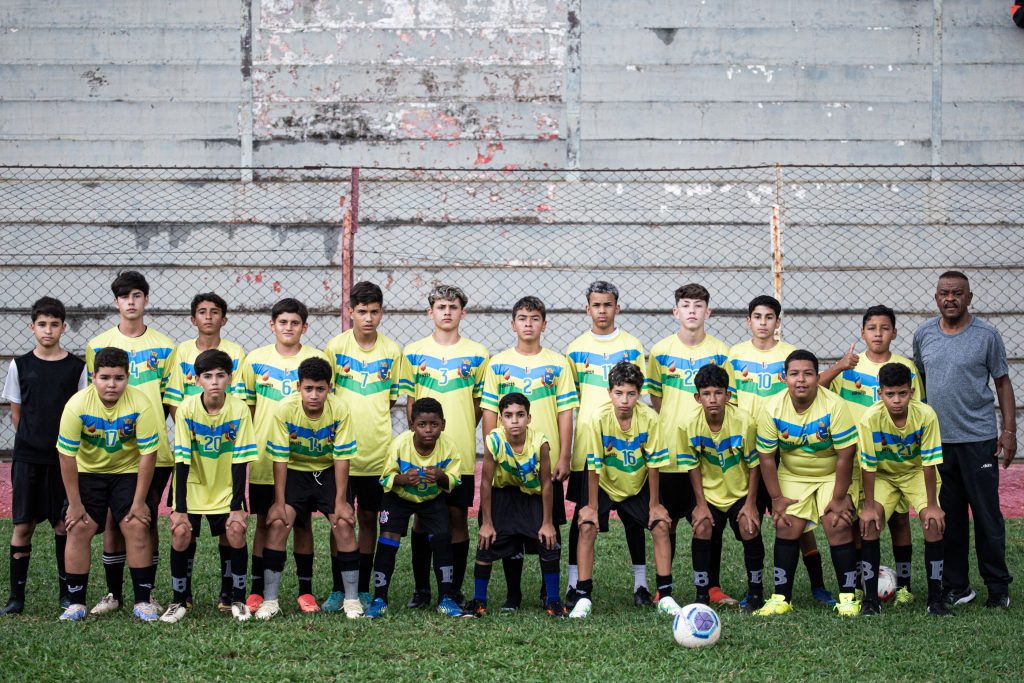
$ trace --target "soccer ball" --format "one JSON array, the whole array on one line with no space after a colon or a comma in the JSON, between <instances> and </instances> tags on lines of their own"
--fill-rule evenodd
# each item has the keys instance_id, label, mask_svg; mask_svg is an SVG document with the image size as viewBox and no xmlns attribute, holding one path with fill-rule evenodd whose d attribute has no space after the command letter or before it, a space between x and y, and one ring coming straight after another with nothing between
<instances>
[{"instance_id":1,"label":"soccer ball","mask_svg":"<svg viewBox=\"0 0 1024 683\"><path fill-rule=\"evenodd\" d=\"M683 606L675 615L672 626L674 638L678 644L686 647L693 648L714 644L719 638L721 633L721 622L716 612L708 606L698 603Z\"/></svg>"},{"instance_id":2,"label":"soccer ball","mask_svg":"<svg viewBox=\"0 0 1024 683\"><path fill-rule=\"evenodd\" d=\"M878 574L878 597L881 602L888 602L893 598L897 590L897 578L895 572L892 568L885 566L880 566Z\"/></svg>"}]
</instances>

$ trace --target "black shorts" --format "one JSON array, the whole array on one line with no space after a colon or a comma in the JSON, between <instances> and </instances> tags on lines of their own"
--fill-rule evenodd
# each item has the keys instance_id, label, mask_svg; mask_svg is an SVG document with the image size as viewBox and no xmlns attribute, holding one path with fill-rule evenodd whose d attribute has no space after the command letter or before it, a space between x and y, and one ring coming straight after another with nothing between
<instances>
[{"instance_id":1,"label":"black shorts","mask_svg":"<svg viewBox=\"0 0 1024 683\"><path fill-rule=\"evenodd\" d=\"M713 532L713 537L720 537L724 533L724 529L727 522L731 528L737 540L742 541L742 537L738 523L738 516L745 502L746 498L741 498L734 502L729 509L724 511L709 503L708 506L714 523ZM692 522L688 514L687 519Z\"/></svg>"},{"instance_id":2,"label":"black shorts","mask_svg":"<svg viewBox=\"0 0 1024 683\"><path fill-rule=\"evenodd\" d=\"M285 503L296 511L296 525L300 527L306 527L311 514L316 511L329 515L334 513L337 490L333 466L324 470L313 472L288 470L285 489Z\"/></svg>"},{"instance_id":3,"label":"black shorts","mask_svg":"<svg viewBox=\"0 0 1024 683\"><path fill-rule=\"evenodd\" d=\"M11 466L12 504L12 523L17 524L36 523L47 521L55 528L62 519L62 513L66 500L64 487L59 465L50 465L19 461L14 461Z\"/></svg>"},{"instance_id":4,"label":"black shorts","mask_svg":"<svg viewBox=\"0 0 1024 683\"><path fill-rule=\"evenodd\" d=\"M514 556L520 553L539 554L542 562L560 562L560 547L556 544L555 548L548 550L539 541L538 534L543 521L543 502L540 495L525 493L516 488L508 487L501 487L492 489L491 510L491 517L497 536L489 549L478 549L476 558L484 562L490 562Z\"/></svg>"},{"instance_id":5,"label":"black shorts","mask_svg":"<svg viewBox=\"0 0 1024 683\"><path fill-rule=\"evenodd\" d=\"M366 510L378 513L381 509L383 490L378 477L372 476L350 476L348 482L347 500L351 504L357 506L359 510Z\"/></svg>"},{"instance_id":6,"label":"black shorts","mask_svg":"<svg viewBox=\"0 0 1024 683\"><path fill-rule=\"evenodd\" d=\"M418 517L420 524L425 532L432 535L449 535L449 524L448 507L442 495L423 502L413 502L403 498L392 492L385 492L382 497L382 505L379 514L380 531L398 534L405 537L410 519L414 514Z\"/></svg>"},{"instance_id":7,"label":"black shorts","mask_svg":"<svg viewBox=\"0 0 1024 683\"><path fill-rule=\"evenodd\" d=\"M471 474L461 476L460 484L452 490L448 491L443 494L446 504L450 507L459 508L464 511L473 505L475 490L475 474Z\"/></svg>"},{"instance_id":8,"label":"black shorts","mask_svg":"<svg viewBox=\"0 0 1024 683\"><path fill-rule=\"evenodd\" d=\"M174 470L174 467L155 467L148 494L149 504L154 509L158 509L165 489L167 490L166 505L173 508L173 487L167 487L172 478Z\"/></svg>"},{"instance_id":9,"label":"black shorts","mask_svg":"<svg viewBox=\"0 0 1024 683\"><path fill-rule=\"evenodd\" d=\"M612 501L604 489L598 488L599 497L598 506L598 521L599 531L603 533L609 531L609 516L612 509L616 510L624 526L628 527L633 526L648 527L649 515L649 489L645 481L638 494L620 502ZM588 504L589 492L587 487L582 487L581 492L581 501L578 505L577 510Z\"/></svg>"},{"instance_id":10,"label":"black shorts","mask_svg":"<svg viewBox=\"0 0 1024 683\"><path fill-rule=\"evenodd\" d=\"M249 512L256 515L265 516L274 502L275 498L275 487L271 484L258 484L250 482L248 485L249 503Z\"/></svg>"},{"instance_id":11,"label":"black shorts","mask_svg":"<svg viewBox=\"0 0 1024 683\"><path fill-rule=\"evenodd\" d=\"M571 472L568 480L568 484L566 494L566 499L579 505L586 495L587 479L588 471L585 470L577 472Z\"/></svg>"},{"instance_id":12,"label":"black shorts","mask_svg":"<svg viewBox=\"0 0 1024 683\"><path fill-rule=\"evenodd\" d=\"M97 533L102 533L105 527L107 511L111 512L115 523L119 524L127 515L133 503L138 479L137 473L115 474L87 473L79 473L78 480L80 498L87 514L96 523ZM146 502L150 509L151 523L156 519L157 509L151 498ZM67 502L62 509L62 515L67 514Z\"/></svg>"},{"instance_id":13,"label":"black shorts","mask_svg":"<svg viewBox=\"0 0 1024 683\"><path fill-rule=\"evenodd\" d=\"M756 500L756 504L758 511L765 515L771 515L772 507L771 497L767 490L763 479L759 479L757 499Z\"/></svg>"},{"instance_id":14,"label":"black shorts","mask_svg":"<svg viewBox=\"0 0 1024 683\"><path fill-rule=\"evenodd\" d=\"M681 473L659 473L659 490L661 501L673 521L683 518L688 518L695 504L695 500L688 471Z\"/></svg>"},{"instance_id":15,"label":"black shorts","mask_svg":"<svg viewBox=\"0 0 1024 683\"><path fill-rule=\"evenodd\" d=\"M201 532L201 526L203 518L207 520L211 536L221 536L226 532L226 528L228 517L228 513L214 514L195 514L189 513L188 515L193 537L198 537Z\"/></svg>"},{"instance_id":16,"label":"black shorts","mask_svg":"<svg viewBox=\"0 0 1024 683\"><path fill-rule=\"evenodd\" d=\"M566 483L552 479L552 522L556 527L566 523L565 506L565 489Z\"/></svg>"}]
</instances>

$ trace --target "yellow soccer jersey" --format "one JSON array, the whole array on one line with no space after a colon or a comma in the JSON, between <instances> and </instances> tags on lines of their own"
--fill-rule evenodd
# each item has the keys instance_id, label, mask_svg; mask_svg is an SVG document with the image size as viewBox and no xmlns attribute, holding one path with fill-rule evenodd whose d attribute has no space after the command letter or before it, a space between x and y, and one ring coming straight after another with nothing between
<instances>
[{"instance_id":1,"label":"yellow soccer jersey","mask_svg":"<svg viewBox=\"0 0 1024 683\"><path fill-rule=\"evenodd\" d=\"M190 514L225 514L229 512L232 495L232 465L254 461L259 457L249 407L237 397L227 395L223 408L215 415L208 414L202 400L202 394L188 396L180 405L175 419L175 461L190 465L186 494L187 509Z\"/></svg>"},{"instance_id":2,"label":"yellow soccer jersey","mask_svg":"<svg viewBox=\"0 0 1024 683\"><path fill-rule=\"evenodd\" d=\"M540 453L543 445L550 442L543 433L531 426L527 428L523 447L517 454L509 442L504 428L499 426L488 434L485 443L495 462L495 470L492 482L493 487L516 487L524 493L540 495L542 486Z\"/></svg>"},{"instance_id":3,"label":"yellow soccer jersey","mask_svg":"<svg viewBox=\"0 0 1024 683\"><path fill-rule=\"evenodd\" d=\"M859 361L855 368L844 371L834 379L830 386L831 390L836 393L847 402L847 407L854 421L859 422L867 409L879 400L878 373L882 366L888 363L900 363L911 369L911 385L914 391L913 398L920 401L924 401L924 388L916 367L912 360L894 353L887 363L874 363L867 358L866 354L861 354Z\"/></svg>"},{"instance_id":4,"label":"yellow soccer jersey","mask_svg":"<svg viewBox=\"0 0 1024 683\"><path fill-rule=\"evenodd\" d=\"M489 361L485 372L481 407L497 414L499 402L502 396L515 392L523 393L530 401L531 427L542 432L549 442L552 469L558 460L561 445L557 422L558 413L576 408L578 400L570 369L565 357L549 349L543 349L536 355L523 355L512 348L497 354Z\"/></svg>"},{"instance_id":5,"label":"yellow soccer jersey","mask_svg":"<svg viewBox=\"0 0 1024 683\"><path fill-rule=\"evenodd\" d=\"M128 386L119 401L111 408L105 407L93 385L73 395L65 406L61 418L56 448L63 455L76 458L78 473L116 474L138 473L140 457L159 451L159 434L163 426L161 413L157 416L149 399L141 390Z\"/></svg>"},{"instance_id":6,"label":"yellow soccer jersey","mask_svg":"<svg viewBox=\"0 0 1024 683\"><path fill-rule=\"evenodd\" d=\"M587 457L588 467L598 473L600 487L606 492L613 501L621 501L638 494L647 481L647 468L660 468L662 472L669 462L669 449L665 447L661 438L661 427L658 415L652 408L637 402L628 432L622 430L611 404L601 409L590 423L586 437L588 446Z\"/></svg>"},{"instance_id":7,"label":"yellow soccer jersey","mask_svg":"<svg viewBox=\"0 0 1024 683\"><path fill-rule=\"evenodd\" d=\"M345 402L351 413L353 424L358 426L358 450L350 464L350 475L379 477L383 470L392 436L391 403L398 398L399 382L404 357L399 344L379 333L373 348L364 351L355 340L353 332L349 330L337 336L328 343L326 352L334 367L334 391Z\"/></svg>"},{"instance_id":8,"label":"yellow soccer jersey","mask_svg":"<svg viewBox=\"0 0 1024 683\"><path fill-rule=\"evenodd\" d=\"M740 408L753 414L757 403L786 390L784 379L784 360L796 348L791 344L779 341L773 348L766 350L757 349L750 340L732 346L729 351L728 364L733 376L732 388Z\"/></svg>"},{"instance_id":9,"label":"yellow soccer jersey","mask_svg":"<svg viewBox=\"0 0 1024 683\"><path fill-rule=\"evenodd\" d=\"M645 370L645 355L643 346L637 338L617 328L614 333L604 338L598 338L591 330L576 338L567 348L567 357L579 399L571 466L572 471L584 471L586 463L586 448L582 441L582 430L601 408L610 403L607 373L619 362L626 360Z\"/></svg>"},{"instance_id":10,"label":"yellow soccer jersey","mask_svg":"<svg viewBox=\"0 0 1024 683\"><path fill-rule=\"evenodd\" d=\"M296 393L280 402L271 422L267 438L267 451L272 462L285 462L291 470L307 472L323 471L333 466L333 460L350 460L356 452L357 445L348 408L344 401L333 395L328 395L320 417L313 419L307 416L302 406L300 394Z\"/></svg>"},{"instance_id":11,"label":"yellow soccer jersey","mask_svg":"<svg viewBox=\"0 0 1024 683\"><path fill-rule=\"evenodd\" d=\"M277 352L274 344L256 349L248 354L241 365L241 373L235 378L236 384L235 395L242 399L250 406L255 405L254 425L260 457L250 468L249 477L250 484L273 485L273 468L267 447L268 437L279 402L297 392L298 367L305 359L316 357L328 360L325 354L310 345L302 345L296 356L283 356Z\"/></svg>"},{"instance_id":12,"label":"yellow soccer jersey","mask_svg":"<svg viewBox=\"0 0 1024 683\"><path fill-rule=\"evenodd\" d=\"M405 346L399 392L413 400L429 396L441 402L446 422L445 434L455 447L461 476L475 473L476 457L476 417L474 399L482 398L484 373L488 358L487 351L481 344L462 338L455 345L445 346L437 343L431 335Z\"/></svg>"},{"instance_id":13,"label":"yellow soccer jersey","mask_svg":"<svg viewBox=\"0 0 1024 683\"><path fill-rule=\"evenodd\" d=\"M129 384L141 390L151 402L156 415L163 416L162 396L172 367L175 344L171 339L150 327L139 337L126 337L116 326L94 338L87 345L85 358L91 382L94 369L95 354L105 347L115 347L125 350L129 357ZM158 430L159 442L156 467L173 467L173 456L170 449L165 420L161 420L164 426Z\"/></svg>"},{"instance_id":14,"label":"yellow soccer jersey","mask_svg":"<svg viewBox=\"0 0 1024 683\"><path fill-rule=\"evenodd\" d=\"M858 425L860 452L860 467L867 472L875 471L881 476L899 476L926 466L937 466L943 463L941 436L937 415L931 407L917 400L912 400L909 405L906 424L901 429L895 426L884 404L879 401L866 410Z\"/></svg>"},{"instance_id":15,"label":"yellow soccer jersey","mask_svg":"<svg viewBox=\"0 0 1024 683\"><path fill-rule=\"evenodd\" d=\"M846 408L846 402L827 389L819 387L814 402L802 413L796 411L787 391L768 400L759 418L757 430L757 449L760 453L774 454L778 448L780 456L779 474L811 481L826 481L834 479L837 459L836 450L856 444L857 430Z\"/></svg>"},{"instance_id":16,"label":"yellow soccer jersey","mask_svg":"<svg viewBox=\"0 0 1024 683\"><path fill-rule=\"evenodd\" d=\"M430 455L422 456L415 449L412 431L407 431L394 438L389 448L388 459L380 482L384 492L392 492L402 498L415 503L423 502L433 499L443 492L437 484L429 484L422 480L418 486L394 486L394 476L416 469L423 478L427 466L442 469L449 479L448 492L460 484L459 459L455 444L444 432L438 438Z\"/></svg>"},{"instance_id":17,"label":"yellow soccer jersey","mask_svg":"<svg viewBox=\"0 0 1024 683\"><path fill-rule=\"evenodd\" d=\"M196 340L192 339L181 343L175 351L172 364L163 394L163 403L170 406L179 406L186 397L202 393L202 388L198 384L194 364L196 359L201 352L196 345ZM241 363L245 356L243 348L237 343L222 339L216 348L228 354L232 360L232 382L237 383L238 377L237 372ZM233 383L228 389L229 393L237 389Z\"/></svg>"},{"instance_id":18,"label":"yellow soccer jersey","mask_svg":"<svg viewBox=\"0 0 1024 683\"><path fill-rule=\"evenodd\" d=\"M723 342L709 335L699 344L691 347L684 344L676 333L657 343L652 349L648 362L648 370L645 384L651 396L662 398L662 404L660 412L661 430L666 439L666 445L674 454L679 451L678 444L674 443L680 426L690 419L700 407L693 397L696 392L693 379L699 369L705 365L716 364L725 368L729 374L731 387L733 383L731 368L727 362L729 349ZM670 462L661 472L679 472L678 463Z\"/></svg>"},{"instance_id":19,"label":"yellow soccer jersey","mask_svg":"<svg viewBox=\"0 0 1024 683\"><path fill-rule=\"evenodd\" d=\"M726 511L738 500L747 496L749 492L749 470L760 465L756 447L757 423L754 417L747 411L727 403L721 429L716 433L711 431L703 410L699 410L682 428L678 437L681 447L679 456L682 470L687 471L700 467L705 501L721 510Z\"/></svg>"}]
</instances>

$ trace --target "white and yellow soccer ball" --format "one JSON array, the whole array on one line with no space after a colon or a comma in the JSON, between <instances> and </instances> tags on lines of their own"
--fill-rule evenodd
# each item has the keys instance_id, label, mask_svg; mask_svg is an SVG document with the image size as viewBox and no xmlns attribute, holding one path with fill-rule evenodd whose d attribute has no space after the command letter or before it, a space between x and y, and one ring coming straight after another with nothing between
<instances>
[{"instance_id":1,"label":"white and yellow soccer ball","mask_svg":"<svg viewBox=\"0 0 1024 683\"><path fill-rule=\"evenodd\" d=\"M676 614L673 620L672 627L674 638L679 645L691 648L701 647L714 644L719 638L721 634L721 622L719 616L711 607L698 603L683 606Z\"/></svg>"},{"instance_id":2,"label":"white and yellow soccer ball","mask_svg":"<svg viewBox=\"0 0 1024 683\"><path fill-rule=\"evenodd\" d=\"M880 566L878 574L878 599L882 602L888 602L892 600L898 588L896 575L894 570L887 566Z\"/></svg>"}]
</instances>

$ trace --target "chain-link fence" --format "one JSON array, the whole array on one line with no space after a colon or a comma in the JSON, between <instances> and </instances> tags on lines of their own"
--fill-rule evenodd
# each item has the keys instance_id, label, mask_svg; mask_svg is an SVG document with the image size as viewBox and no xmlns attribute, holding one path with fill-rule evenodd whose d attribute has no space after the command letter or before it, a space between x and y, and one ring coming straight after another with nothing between
<instances>
[{"instance_id":1,"label":"chain-link fence","mask_svg":"<svg viewBox=\"0 0 1024 683\"><path fill-rule=\"evenodd\" d=\"M1024 166L877 166L835 167L763 166L719 169L571 171L302 168L0 168L0 284L6 296L0 306L0 361L31 347L26 315L33 301L44 293L59 297L70 309L67 347L80 353L89 338L117 323L109 285L117 271L132 267L145 273L152 287L146 322L179 341L194 336L187 305L196 292L217 291L230 303L226 336L251 349L273 342L267 326L270 305L288 295L304 301L311 309L309 343L321 347L342 328L347 287L366 278L384 287L388 312L381 330L403 344L431 333L425 297L435 282L463 286L471 302L462 333L496 351L513 344L509 308L521 295L540 295L550 310L543 344L561 350L588 327L583 291L590 281L605 278L622 291L620 324L649 346L679 328L670 314L675 288L688 281L702 282L712 293L708 332L731 344L746 338L746 303L757 294L782 293L784 339L836 359L859 336L860 314L870 304L885 303L898 311L900 333L893 350L909 356L912 330L936 311L932 295L937 275L948 268L962 269L972 278L975 310L1002 330L1019 388L1024 358ZM11 447L10 422L0 420L0 450Z\"/></svg>"}]
</instances>

